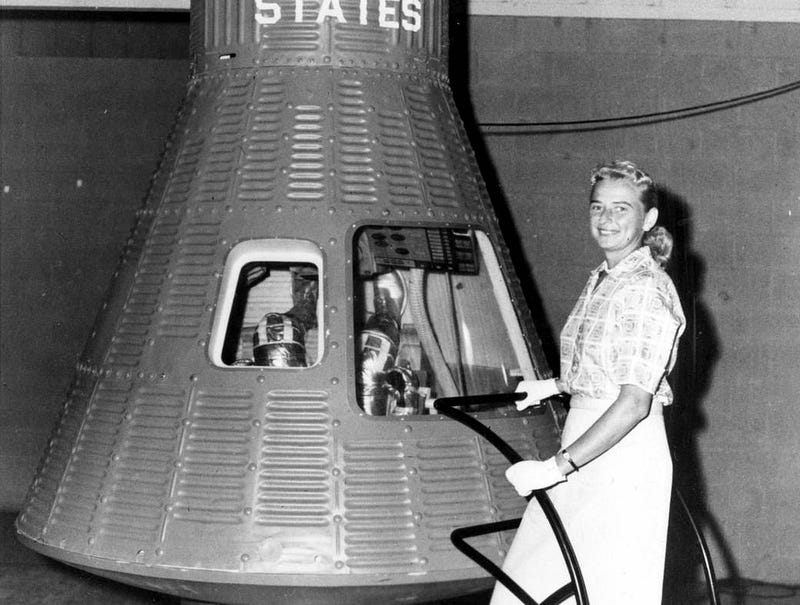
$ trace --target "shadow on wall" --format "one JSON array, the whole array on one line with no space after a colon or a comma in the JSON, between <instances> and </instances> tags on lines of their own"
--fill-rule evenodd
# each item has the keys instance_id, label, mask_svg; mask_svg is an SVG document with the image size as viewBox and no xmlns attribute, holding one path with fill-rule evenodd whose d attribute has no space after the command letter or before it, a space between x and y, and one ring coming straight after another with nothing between
<instances>
[{"instance_id":1,"label":"shadow on wall","mask_svg":"<svg viewBox=\"0 0 800 605\"><path fill-rule=\"evenodd\" d=\"M738 585L741 581L737 564L718 523L709 509L698 445L698 436L708 426L702 407L713 377L714 367L720 355L720 344L713 320L702 299L705 273L705 261L693 250L691 210L685 199L662 186L659 190L660 222L673 234L675 246L668 270L674 282L683 305L687 323L679 348L676 365L670 377L676 403L667 410L665 419L674 463L674 484L682 494L708 542L715 545L724 559L713 563L718 574L725 574L728 584ZM689 527L676 511L677 503L673 502L665 576L664 604L683 603L685 587L695 585L700 575L700 553Z\"/></svg>"}]
</instances>

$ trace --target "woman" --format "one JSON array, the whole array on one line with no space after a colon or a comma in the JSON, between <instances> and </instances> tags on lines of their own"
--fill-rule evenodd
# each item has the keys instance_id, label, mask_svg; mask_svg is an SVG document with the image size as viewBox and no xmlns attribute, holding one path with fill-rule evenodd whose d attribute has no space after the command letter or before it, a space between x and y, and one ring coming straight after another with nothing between
<instances>
[{"instance_id":1,"label":"woman","mask_svg":"<svg viewBox=\"0 0 800 605\"><path fill-rule=\"evenodd\" d=\"M516 391L528 393L519 410L560 392L572 395L562 438L563 449L546 461L519 461L505 473L520 495L552 487L549 493L575 550L591 605L660 605L672 476L672 467L661 410L673 400L665 377L674 365L677 343L686 323L674 285L662 268L670 256L673 240L663 227L657 227L656 191L652 179L630 162L613 162L594 169L589 207L591 235L605 255L605 260L591 275L561 334L561 373L558 379L522 381ZM551 530L534 498L527 509L504 564L504 570L539 602L570 580ZM492 597L491 605L516 604L520 601L498 582Z\"/></svg>"}]
</instances>

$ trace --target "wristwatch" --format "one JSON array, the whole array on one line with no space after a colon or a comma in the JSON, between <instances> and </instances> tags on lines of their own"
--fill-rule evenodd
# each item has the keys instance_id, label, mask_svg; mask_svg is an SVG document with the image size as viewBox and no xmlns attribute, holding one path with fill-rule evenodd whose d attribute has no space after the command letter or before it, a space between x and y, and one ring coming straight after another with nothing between
<instances>
[{"instance_id":1,"label":"wristwatch","mask_svg":"<svg viewBox=\"0 0 800 605\"><path fill-rule=\"evenodd\" d=\"M570 466L577 472L580 470L578 466L574 461L569 453L566 449L561 449L560 453L564 460L567 461Z\"/></svg>"}]
</instances>

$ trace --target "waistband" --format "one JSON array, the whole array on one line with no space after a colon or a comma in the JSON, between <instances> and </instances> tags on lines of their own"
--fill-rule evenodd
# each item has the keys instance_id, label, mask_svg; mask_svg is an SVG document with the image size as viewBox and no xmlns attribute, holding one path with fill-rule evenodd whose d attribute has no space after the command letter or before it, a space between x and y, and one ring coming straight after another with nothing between
<instances>
[{"instance_id":1,"label":"waistband","mask_svg":"<svg viewBox=\"0 0 800 605\"><path fill-rule=\"evenodd\" d=\"M577 409L591 411L601 413L608 409L614 403L615 399L606 399L594 398L582 395L573 395L570 400L569 404L571 409ZM663 416L663 405L653 399L648 416Z\"/></svg>"}]
</instances>

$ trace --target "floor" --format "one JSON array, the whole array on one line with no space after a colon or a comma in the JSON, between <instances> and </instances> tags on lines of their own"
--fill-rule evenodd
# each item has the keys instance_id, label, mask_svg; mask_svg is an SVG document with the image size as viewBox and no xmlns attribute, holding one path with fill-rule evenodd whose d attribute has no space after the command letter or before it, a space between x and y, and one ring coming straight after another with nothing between
<instances>
[{"instance_id":1,"label":"floor","mask_svg":"<svg viewBox=\"0 0 800 605\"><path fill-rule=\"evenodd\" d=\"M29 550L17 541L13 524L15 513L0 513L0 605L181 605L178 599L131 587L91 575L49 559ZM785 586L743 581L736 587L729 582L719 581L720 605L800 605L800 586ZM680 602L672 601L662 605L704 605L710 601L705 595L704 586L700 585L689 591L689 596L681 597ZM489 593L434 603L428 605L486 605Z\"/></svg>"}]
</instances>

